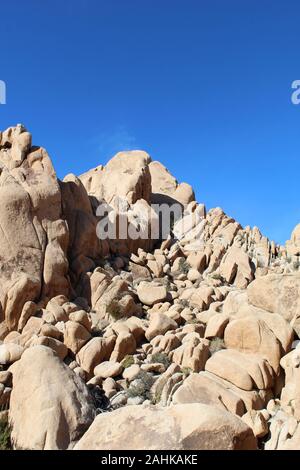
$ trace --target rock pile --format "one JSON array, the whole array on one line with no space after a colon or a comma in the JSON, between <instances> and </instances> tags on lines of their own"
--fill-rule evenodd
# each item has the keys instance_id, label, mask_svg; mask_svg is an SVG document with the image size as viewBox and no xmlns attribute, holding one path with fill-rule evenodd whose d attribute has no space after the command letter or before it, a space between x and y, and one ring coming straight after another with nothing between
<instances>
[{"instance_id":1,"label":"rock pile","mask_svg":"<svg viewBox=\"0 0 300 470\"><path fill-rule=\"evenodd\" d=\"M1 414L9 415L12 445L17 449L164 449L281 449L300 448L300 380L298 376L300 360L300 238L298 225L284 248L265 238L257 228L243 227L219 208L206 212L205 207L197 203L192 188L186 183L179 184L159 162L153 162L145 151L119 152L105 167L100 166L78 177L69 175L59 182L46 150L32 146L30 134L22 125L0 132L0 230L0 398ZM120 226L124 216L128 237L101 237L104 215L98 211L104 205L114 212L116 228ZM158 204L178 209L166 234L155 208ZM148 235L143 238L129 237L133 226ZM149 237L149 221L154 225L156 237Z\"/></svg>"}]
</instances>

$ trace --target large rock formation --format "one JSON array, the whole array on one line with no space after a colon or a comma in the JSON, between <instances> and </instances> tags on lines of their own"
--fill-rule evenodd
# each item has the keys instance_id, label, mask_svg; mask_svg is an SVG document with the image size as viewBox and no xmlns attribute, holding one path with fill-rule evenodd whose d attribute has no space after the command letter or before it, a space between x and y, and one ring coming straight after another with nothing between
<instances>
[{"instance_id":1,"label":"large rock formation","mask_svg":"<svg viewBox=\"0 0 300 470\"><path fill-rule=\"evenodd\" d=\"M243 227L219 207L206 212L205 205L196 203L193 189L187 183L180 183L158 162L152 162L149 155L142 151L120 152L105 166L99 166L78 177L71 174L59 182L45 149L32 146L30 134L20 125L0 134L0 231L0 406L10 418L13 444L16 448L55 449L78 448L135 447L160 449L255 448L254 434L263 449L299 447L300 394L299 389L300 288L299 277L299 225L284 248L270 241L256 228Z\"/></svg>"},{"instance_id":2,"label":"large rock formation","mask_svg":"<svg viewBox=\"0 0 300 470\"><path fill-rule=\"evenodd\" d=\"M238 418L227 412L205 405L185 404L161 409L157 407L132 406L115 411L111 414L103 414L97 417L92 425L76 446L75 450L84 450L88 449L99 450L124 450L124 435L126 435L126 450L133 450L137 449L154 450L256 450L256 440L251 429Z\"/></svg>"},{"instance_id":3,"label":"large rock formation","mask_svg":"<svg viewBox=\"0 0 300 470\"><path fill-rule=\"evenodd\" d=\"M12 443L16 449L48 450L55 449L65 449L73 445L93 421L95 414L93 402L85 385L81 379L52 352L50 348L43 346L34 346L25 351L20 361L16 362L12 368L13 376L13 389L10 402L10 423L12 427Z\"/></svg>"},{"instance_id":4,"label":"large rock formation","mask_svg":"<svg viewBox=\"0 0 300 470\"><path fill-rule=\"evenodd\" d=\"M3 313L3 317L9 330L16 329L25 302L31 300L38 300L42 297L47 299L59 294L68 295L70 286L68 279L68 261L66 255L68 243L68 229L65 221L62 217L61 194L58 182L50 159L46 151L39 147L32 147L31 140L31 134L27 132L23 126L19 125L0 134L0 196L1 200L0 223L1 236L0 251L1 270L0 275L0 302Z\"/></svg>"}]
</instances>

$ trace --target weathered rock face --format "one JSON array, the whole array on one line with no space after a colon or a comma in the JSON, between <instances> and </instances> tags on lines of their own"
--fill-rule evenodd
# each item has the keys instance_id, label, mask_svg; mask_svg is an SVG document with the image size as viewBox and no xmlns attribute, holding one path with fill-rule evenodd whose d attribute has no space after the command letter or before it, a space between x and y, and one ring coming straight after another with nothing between
<instances>
[{"instance_id":1,"label":"weathered rock face","mask_svg":"<svg viewBox=\"0 0 300 470\"><path fill-rule=\"evenodd\" d=\"M24 353L21 360L15 363L12 369L13 375L13 390L10 403L10 421L12 428L12 438L13 444L16 449L48 450L65 449L72 447L93 421L95 412L91 397L83 381L72 372L48 347L38 346L29 349Z\"/></svg>"},{"instance_id":2,"label":"weathered rock face","mask_svg":"<svg viewBox=\"0 0 300 470\"><path fill-rule=\"evenodd\" d=\"M236 246L233 246L229 248L220 265L220 273L227 282L232 283L234 282L234 285L239 288L245 288L253 279L253 266L251 266L251 261L249 255L240 248Z\"/></svg>"},{"instance_id":3,"label":"weathered rock face","mask_svg":"<svg viewBox=\"0 0 300 470\"><path fill-rule=\"evenodd\" d=\"M256 440L251 429L238 418L231 414L206 405L193 404L179 405L166 408L137 406L132 406L106 414L98 416L90 428L74 448L78 450L119 450L124 449L124 435L126 435L126 449L155 450L207 450L213 449L222 450L251 450L256 449Z\"/></svg>"},{"instance_id":4,"label":"weathered rock face","mask_svg":"<svg viewBox=\"0 0 300 470\"><path fill-rule=\"evenodd\" d=\"M63 212L68 225L69 231L68 257L70 265L70 270L72 281L76 284L81 276L95 267L94 260L98 260L105 249L96 235L97 220L93 213L91 202L81 181L75 176L70 174L66 176L60 184L61 191Z\"/></svg>"},{"instance_id":5,"label":"weathered rock face","mask_svg":"<svg viewBox=\"0 0 300 470\"><path fill-rule=\"evenodd\" d=\"M292 256L300 256L300 224L298 224L293 231L291 236L291 240L287 241L287 243L286 245L288 254Z\"/></svg>"},{"instance_id":6,"label":"weathered rock face","mask_svg":"<svg viewBox=\"0 0 300 470\"><path fill-rule=\"evenodd\" d=\"M177 390L174 394L172 401L174 404L195 403L200 403L213 406L223 410L227 410L239 416L243 415L245 411L245 407L241 398L236 394L234 390L224 386L220 383L214 380L205 372L202 372L198 374L192 373Z\"/></svg>"},{"instance_id":7,"label":"weathered rock face","mask_svg":"<svg viewBox=\"0 0 300 470\"><path fill-rule=\"evenodd\" d=\"M16 328L24 303L30 300L38 300L41 295L49 298L59 293L69 294L69 282L67 277L68 263L66 256L66 251L68 243L68 229L62 217L61 204L61 195L57 179L49 157L44 149L31 146L31 135L20 125L0 134L0 161L1 165L0 184L1 209L0 214L1 237L0 252L1 268L0 275L1 283L0 300L5 320L10 331Z\"/></svg>"},{"instance_id":8,"label":"weathered rock face","mask_svg":"<svg viewBox=\"0 0 300 470\"><path fill-rule=\"evenodd\" d=\"M299 346L281 359L281 365L285 372L286 379L284 388L282 389L281 398L281 405L283 410L287 413L295 417L299 422L300 418L300 368L299 370L300 362L300 350Z\"/></svg>"},{"instance_id":9,"label":"weathered rock face","mask_svg":"<svg viewBox=\"0 0 300 470\"><path fill-rule=\"evenodd\" d=\"M114 241L111 236L107 241L112 252L126 255L132 252L136 252L139 247L150 249L153 243L149 237L150 229L150 221L156 219L156 215L149 205L151 192L151 178L149 170L150 157L146 152L140 151L133 151L129 152L121 152L111 159L105 167L97 168L79 176L93 202L95 213L102 217L108 215L105 210L102 214L101 206L104 210L104 202L115 215L115 222L112 224L116 232L116 238ZM127 233L129 223L136 227L137 231L140 224L148 235L134 240L121 234L120 223ZM98 229L101 231L101 224ZM103 229L106 227L104 222Z\"/></svg>"},{"instance_id":10,"label":"weathered rock face","mask_svg":"<svg viewBox=\"0 0 300 470\"><path fill-rule=\"evenodd\" d=\"M151 179L148 165L151 161L149 156L146 152L140 151L132 151L130 152L121 152L111 159L105 167L102 167L102 171L92 170L80 176L81 180L86 187L89 194L97 198L99 201L104 200L110 205L116 196L122 197L126 198L129 204L135 204L139 199L143 199L149 203L151 191Z\"/></svg>"},{"instance_id":11,"label":"weathered rock face","mask_svg":"<svg viewBox=\"0 0 300 470\"><path fill-rule=\"evenodd\" d=\"M249 303L257 307L272 313L278 313L284 317L289 322L295 321L299 315L300 311L300 274L286 274L282 275L276 274L270 274L268 275L257 279L248 287L247 291Z\"/></svg>"},{"instance_id":12,"label":"weathered rock face","mask_svg":"<svg viewBox=\"0 0 300 470\"><path fill-rule=\"evenodd\" d=\"M151 191L152 192L151 199L153 203L165 203L170 204L178 202L184 205L189 204L190 202L195 200L195 196L193 190L191 186L185 183L178 184L178 182L160 162L154 161L149 164L152 186Z\"/></svg>"}]
</instances>

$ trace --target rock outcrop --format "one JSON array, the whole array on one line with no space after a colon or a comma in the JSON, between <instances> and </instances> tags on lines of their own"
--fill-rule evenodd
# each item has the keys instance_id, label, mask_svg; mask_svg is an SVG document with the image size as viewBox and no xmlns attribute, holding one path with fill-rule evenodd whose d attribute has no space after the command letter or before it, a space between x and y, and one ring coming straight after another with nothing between
<instances>
[{"instance_id":1,"label":"rock outcrop","mask_svg":"<svg viewBox=\"0 0 300 470\"><path fill-rule=\"evenodd\" d=\"M82 380L47 347L43 346L35 346L26 350L20 361L16 362L12 368L13 378L13 389L10 402L10 422L12 429L12 443L16 449L48 450L57 449L67 449L73 445L93 421L95 414L93 402L88 390Z\"/></svg>"},{"instance_id":2,"label":"rock outcrop","mask_svg":"<svg viewBox=\"0 0 300 470\"><path fill-rule=\"evenodd\" d=\"M187 404L164 408L137 406L132 406L117 410L110 414L103 414L97 417L87 432L76 445L75 450L84 450L88 449L99 450L124 450L124 435L126 435L126 450L133 450L137 449L154 450L256 450L256 440L251 429L238 418L229 413L206 405L192 404Z\"/></svg>"},{"instance_id":3,"label":"rock outcrop","mask_svg":"<svg viewBox=\"0 0 300 470\"><path fill-rule=\"evenodd\" d=\"M0 132L0 232L0 407L9 418L13 446L17 449L129 449L252 449L256 447L270 449L299 448L300 394L299 384L300 294L300 243L298 224L286 246L279 246L262 235L258 228L243 227L220 208L206 210L204 205L197 202L192 188L187 183L179 183L164 166L142 151L120 152L108 162L78 177L69 173L62 181L58 180L46 150L32 145L30 134L22 125Z\"/></svg>"}]
</instances>

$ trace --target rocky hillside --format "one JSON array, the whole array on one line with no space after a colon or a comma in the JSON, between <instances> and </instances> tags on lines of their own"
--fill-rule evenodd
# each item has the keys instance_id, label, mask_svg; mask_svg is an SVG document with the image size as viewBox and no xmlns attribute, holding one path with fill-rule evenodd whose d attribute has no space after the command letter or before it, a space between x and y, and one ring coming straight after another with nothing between
<instances>
[{"instance_id":1,"label":"rocky hillside","mask_svg":"<svg viewBox=\"0 0 300 470\"><path fill-rule=\"evenodd\" d=\"M1 434L7 420L11 434L11 445L16 449L293 449L300 448L300 281L300 224L296 228L286 246L279 246L261 234L258 228L243 227L219 208L206 212L204 205L196 203L193 189L186 183L179 184L166 168L143 151L120 152L105 166L99 166L78 177L69 173L62 182L58 179L46 150L32 145L31 135L22 125L0 132L0 383ZM117 228L115 236L104 237L105 223L114 217L112 227ZM156 209L161 205L178 211L161 218ZM111 216L106 219L98 208L109 207ZM143 237L129 236L134 229L144 233ZM122 223L128 231L125 237L118 230ZM150 225L155 228L155 236L150 236ZM169 231L165 231L166 221L170 222Z\"/></svg>"}]
</instances>

